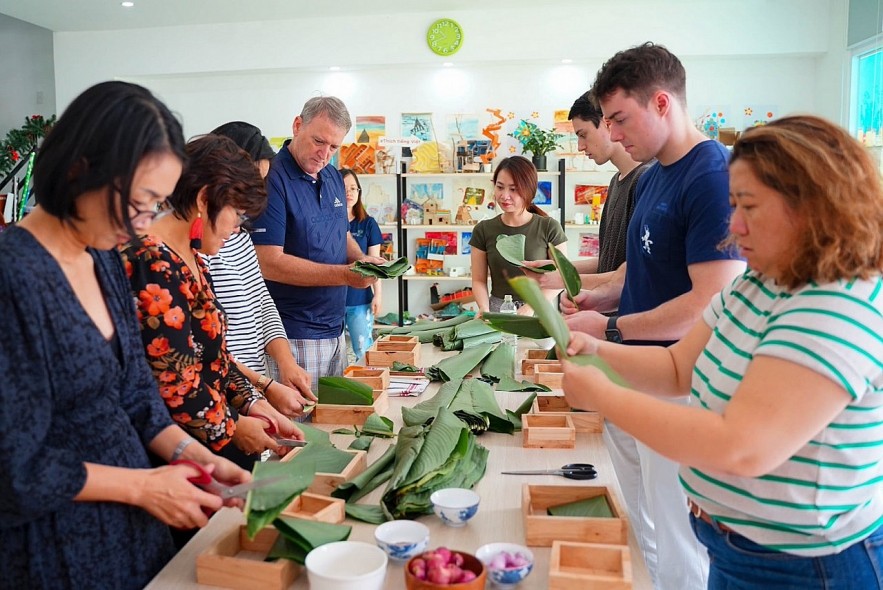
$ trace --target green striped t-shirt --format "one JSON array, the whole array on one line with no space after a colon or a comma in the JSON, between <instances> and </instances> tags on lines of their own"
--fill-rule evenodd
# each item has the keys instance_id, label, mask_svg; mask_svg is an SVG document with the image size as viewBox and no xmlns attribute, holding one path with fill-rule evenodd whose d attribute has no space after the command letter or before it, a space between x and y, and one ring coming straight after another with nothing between
<instances>
[{"instance_id":1,"label":"green striped t-shirt","mask_svg":"<svg viewBox=\"0 0 883 590\"><path fill-rule=\"evenodd\" d=\"M883 282L879 276L870 280L840 281L824 285L810 284L788 291L750 269L714 298L703 314L713 333L697 361L692 376L692 404L722 415L754 356L766 355L796 363L819 373L841 385L853 400L835 419L786 462L764 476L754 478L738 477L681 466L680 477L687 494L712 516L753 541L776 550L807 556L833 554L864 538L883 524L883 325Z\"/></svg>"}]
</instances>

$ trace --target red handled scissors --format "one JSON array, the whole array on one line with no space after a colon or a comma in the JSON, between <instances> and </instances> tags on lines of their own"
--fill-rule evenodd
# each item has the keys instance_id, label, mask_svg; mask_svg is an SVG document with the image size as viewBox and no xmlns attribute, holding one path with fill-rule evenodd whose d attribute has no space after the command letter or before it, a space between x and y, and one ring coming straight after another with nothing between
<instances>
[{"instance_id":1,"label":"red handled scissors","mask_svg":"<svg viewBox=\"0 0 883 590\"><path fill-rule=\"evenodd\" d=\"M293 448L306 446L309 442L285 438L278 435L277 428L270 418L259 414L250 414L249 417L255 418L264 421L267 426L264 430L267 434L273 438L278 445L285 446Z\"/></svg>"},{"instance_id":2,"label":"red handled scissors","mask_svg":"<svg viewBox=\"0 0 883 590\"><path fill-rule=\"evenodd\" d=\"M181 459L173 462L172 465L177 465L179 464L191 466L199 471L199 475L188 478L188 481L200 487L206 491L214 494L225 500L236 498L245 498L249 491L266 487L275 484L286 479L282 477L273 477L231 486L222 483L215 479L211 474L207 472L203 466L193 461Z\"/></svg>"}]
</instances>

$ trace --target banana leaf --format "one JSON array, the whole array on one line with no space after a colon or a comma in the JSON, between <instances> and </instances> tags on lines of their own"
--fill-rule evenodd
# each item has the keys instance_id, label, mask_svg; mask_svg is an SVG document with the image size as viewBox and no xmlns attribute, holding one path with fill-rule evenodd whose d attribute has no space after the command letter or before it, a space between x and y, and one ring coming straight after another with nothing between
<instances>
[{"instance_id":1,"label":"banana leaf","mask_svg":"<svg viewBox=\"0 0 883 590\"><path fill-rule=\"evenodd\" d=\"M393 361L393 363L389 370L392 372L420 373L422 373L421 369L411 364L398 361Z\"/></svg>"},{"instance_id":2,"label":"banana leaf","mask_svg":"<svg viewBox=\"0 0 883 590\"><path fill-rule=\"evenodd\" d=\"M481 368L482 379L489 382L496 383L496 391L520 392L529 391L552 391L547 386L530 382L525 380L520 382L515 380L515 347L509 344L501 343L486 359Z\"/></svg>"},{"instance_id":3,"label":"banana leaf","mask_svg":"<svg viewBox=\"0 0 883 590\"><path fill-rule=\"evenodd\" d=\"M428 368L426 372L431 381L448 381L461 379L471 372L488 354L493 349L493 344L489 343L485 343L473 346L466 349L460 354L449 357Z\"/></svg>"},{"instance_id":4,"label":"banana leaf","mask_svg":"<svg viewBox=\"0 0 883 590\"><path fill-rule=\"evenodd\" d=\"M367 384L344 377L329 377L319 377L318 396L319 403L326 404L351 405L373 405L373 397L372 388Z\"/></svg>"},{"instance_id":5,"label":"banana leaf","mask_svg":"<svg viewBox=\"0 0 883 590\"><path fill-rule=\"evenodd\" d=\"M501 234L497 236L495 245L499 254L508 262L516 266L528 268L524 264L525 236L520 234L510 236ZM550 264L537 267L529 267L531 271L541 273L555 271L555 266Z\"/></svg>"},{"instance_id":6,"label":"banana leaf","mask_svg":"<svg viewBox=\"0 0 883 590\"><path fill-rule=\"evenodd\" d=\"M406 257L402 257L395 260L381 264L359 261L355 262L352 269L355 272L366 277L375 277L381 279L386 279L395 278L405 273L411 266Z\"/></svg>"},{"instance_id":7,"label":"banana leaf","mask_svg":"<svg viewBox=\"0 0 883 590\"><path fill-rule=\"evenodd\" d=\"M307 554L314 549L322 545L348 539L351 532L351 526L281 516L272 523L281 534L269 552L266 561L274 561L281 558L292 560L303 565Z\"/></svg>"},{"instance_id":8,"label":"banana leaf","mask_svg":"<svg viewBox=\"0 0 883 590\"><path fill-rule=\"evenodd\" d=\"M449 319L440 322L432 321L419 321L411 325L393 328L389 333L394 334L408 334L421 331L441 329L447 329L472 319L472 315L464 313Z\"/></svg>"},{"instance_id":9,"label":"banana leaf","mask_svg":"<svg viewBox=\"0 0 883 590\"><path fill-rule=\"evenodd\" d=\"M431 512L432 508L429 497L435 490L450 487L472 488L485 474L488 450L478 444L466 425L449 410L441 406L429 427L421 425L403 427L399 432L395 455L395 468L381 500L381 506L388 519L409 518Z\"/></svg>"},{"instance_id":10,"label":"banana leaf","mask_svg":"<svg viewBox=\"0 0 883 590\"><path fill-rule=\"evenodd\" d=\"M604 496L597 496L592 498L584 499L564 504L547 507L547 514L553 516L589 517L612 518L614 515L606 497Z\"/></svg>"},{"instance_id":11,"label":"banana leaf","mask_svg":"<svg viewBox=\"0 0 883 590\"><path fill-rule=\"evenodd\" d=\"M307 463L315 465L316 472L321 473L329 473L334 474L339 473L353 460L353 455L345 451L338 449L333 444L311 443L299 450L296 450L296 454L287 462L296 464Z\"/></svg>"},{"instance_id":12,"label":"banana leaf","mask_svg":"<svg viewBox=\"0 0 883 590\"><path fill-rule=\"evenodd\" d=\"M377 505L345 504L345 505L346 515L351 518L373 524L382 524L388 520L381 506Z\"/></svg>"},{"instance_id":13,"label":"banana leaf","mask_svg":"<svg viewBox=\"0 0 883 590\"><path fill-rule=\"evenodd\" d=\"M553 391L548 386L536 383L526 380L518 381L512 378L506 376L501 379L499 383L495 387L495 391L508 392L548 392Z\"/></svg>"},{"instance_id":14,"label":"banana leaf","mask_svg":"<svg viewBox=\"0 0 883 590\"><path fill-rule=\"evenodd\" d=\"M244 510L247 523L247 535L252 539L262 529L272 523L281 512L299 495L309 487L315 477L316 467L314 462L307 460L298 463L288 462L257 462L253 469L253 479L259 481L263 479L279 477L283 480L265 487L252 490L248 493Z\"/></svg>"},{"instance_id":15,"label":"banana leaf","mask_svg":"<svg viewBox=\"0 0 883 590\"><path fill-rule=\"evenodd\" d=\"M331 497L342 498L348 503L355 502L377 488L391 477L393 470L396 449L396 445L390 445L382 456L373 462L366 470L350 480L341 484L331 493Z\"/></svg>"},{"instance_id":16,"label":"banana leaf","mask_svg":"<svg viewBox=\"0 0 883 590\"><path fill-rule=\"evenodd\" d=\"M487 420L488 430L499 433L510 434L514 432L514 426L508 419L497 403L493 390L487 383L477 379L451 381L442 385L436 395L410 408L406 407L401 408L404 425L411 426L425 423L436 415L441 407L454 413L463 420L461 413L483 418Z\"/></svg>"},{"instance_id":17,"label":"banana leaf","mask_svg":"<svg viewBox=\"0 0 883 590\"><path fill-rule=\"evenodd\" d=\"M493 328L498 331L535 339L549 338L549 334L540 322L538 317L532 316L518 315L488 312L482 314L481 320Z\"/></svg>"},{"instance_id":18,"label":"banana leaf","mask_svg":"<svg viewBox=\"0 0 883 590\"><path fill-rule=\"evenodd\" d=\"M383 416L373 413L366 420L361 429L361 435L365 436L383 438L390 438L394 437L393 424L392 420Z\"/></svg>"},{"instance_id":19,"label":"banana leaf","mask_svg":"<svg viewBox=\"0 0 883 590\"><path fill-rule=\"evenodd\" d=\"M516 431L522 430L522 421L521 417L526 413L529 413L536 398L536 393L532 393L514 411L506 409L507 415L515 427Z\"/></svg>"},{"instance_id":20,"label":"banana leaf","mask_svg":"<svg viewBox=\"0 0 883 590\"><path fill-rule=\"evenodd\" d=\"M348 449L357 450L368 451L372 442L374 441L373 437L367 436L359 436L354 438L348 447Z\"/></svg>"},{"instance_id":21,"label":"banana leaf","mask_svg":"<svg viewBox=\"0 0 883 590\"><path fill-rule=\"evenodd\" d=\"M564 284L566 293L572 302L581 290L581 279L578 271L565 255L551 244L548 248L552 260L555 266L558 270Z\"/></svg>"},{"instance_id":22,"label":"banana leaf","mask_svg":"<svg viewBox=\"0 0 883 590\"><path fill-rule=\"evenodd\" d=\"M594 366L603 372L612 382L624 387L629 387L625 379L610 367L608 363L597 355L581 355L568 357L566 351L570 338L570 332L564 320L560 314L545 298L540 288L536 282L526 277L515 277L507 280L521 299L531 306L534 312L548 332L554 339L558 347L561 359L570 361L581 366Z\"/></svg>"}]
</instances>

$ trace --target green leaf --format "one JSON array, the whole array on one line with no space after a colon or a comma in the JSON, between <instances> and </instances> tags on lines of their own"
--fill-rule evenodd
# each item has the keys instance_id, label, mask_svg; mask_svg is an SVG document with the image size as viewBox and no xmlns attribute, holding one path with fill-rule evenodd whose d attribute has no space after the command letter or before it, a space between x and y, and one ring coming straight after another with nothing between
<instances>
[{"instance_id":1,"label":"green leaf","mask_svg":"<svg viewBox=\"0 0 883 590\"><path fill-rule=\"evenodd\" d=\"M587 499L580 500L573 502L548 507L547 510L548 515L556 516L585 517L613 518L614 515L606 497L602 495Z\"/></svg>"},{"instance_id":2,"label":"green leaf","mask_svg":"<svg viewBox=\"0 0 883 590\"><path fill-rule=\"evenodd\" d=\"M480 370L482 377L495 383L506 377L514 378L515 372L515 347L507 343L500 343L483 362Z\"/></svg>"},{"instance_id":3,"label":"green leaf","mask_svg":"<svg viewBox=\"0 0 883 590\"><path fill-rule=\"evenodd\" d=\"M437 415L440 409L445 409L452 413L464 412L473 416L487 418L489 422L489 431L510 434L514 431L514 426L499 407L491 387L486 383L477 379L454 380L444 384L434 396L412 407L402 407L403 422L409 426L422 424Z\"/></svg>"},{"instance_id":4,"label":"green leaf","mask_svg":"<svg viewBox=\"0 0 883 590\"><path fill-rule=\"evenodd\" d=\"M281 516L272 522L280 533L280 538L284 538L285 542L276 542L268 555L268 560L284 558L303 564L307 554L314 549L322 545L348 539L351 532L351 526Z\"/></svg>"},{"instance_id":5,"label":"green leaf","mask_svg":"<svg viewBox=\"0 0 883 590\"><path fill-rule=\"evenodd\" d=\"M315 472L322 473L339 474L353 459L353 454L343 450L338 449L330 444L312 444L312 443L303 448L292 451L297 453L286 463L293 464L297 464L306 462L315 466Z\"/></svg>"},{"instance_id":6,"label":"green leaf","mask_svg":"<svg viewBox=\"0 0 883 590\"><path fill-rule=\"evenodd\" d=\"M353 435L357 434L356 433L353 429L343 428L339 428L332 431L332 434Z\"/></svg>"},{"instance_id":7,"label":"green leaf","mask_svg":"<svg viewBox=\"0 0 883 590\"><path fill-rule=\"evenodd\" d=\"M390 438L394 437L393 424L392 420L383 416L373 413L366 420L362 427L362 436L385 438Z\"/></svg>"},{"instance_id":8,"label":"green leaf","mask_svg":"<svg viewBox=\"0 0 883 590\"><path fill-rule=\"evenodd\" d=\"M432 380L436 380L448 381L461 379L471 372L490 352L493 348L493 343L484 343L465 349L461 354L449 357L432 366L427 369L427 376Z\"/></svg>"},{"instance_id":9,"label":"green leaf","mask_svg":"<svg viewBox=\"0 0 883 590\"><path fill-rule=\"evenodd\" d=\"M627 381L617 372L602 358L596 355L578 355L568 358L569 361L580 366L593 366L601 370L610 381L616 384L627 388L631 387Z\"/></svg>"},{"instance_id":10,"label":"green leaf","mask_svg":"<svg viewBox=\"0 0 883 590\"><path fill-rule=\"evenodd\" d=\"M373 395L372 388L367 384L344 377L329 377L319 377L318 395L319 403L326 404L349 405L373 405Z\"/></svg>"},{"instance_id":11,"label":"green leaf","mask_svg":"<svg viewBox=\"0 0 883 590\"><path fill-rule=\"evenodd\" d=\"M565 255L550 243L548 249L552 260L561 275L568 297L572 300L578 295L581 289L581 279L578 271Z\"/></svg>"},{"instance_id":12,"label":"green leaf","mask_svg":"<svg viewBox=\"0 0 883 590\"><path fill-rule=\"evenodd\" d=\"M420 373L421 369L411 364L405 363L398 361L394 361L390 369L393 373L394 372Z\"/></svg>"},{"instance_id":13,"label":"green leaf","mask_svg":"<svg viewBox=\"0 0 883 590\"><path fill-rule=\"evenodd\" d=\"M526 398L514 411L507 409L506 412L516 431L520 431L522 428L522 422L521 418L525 413L529 413L536 398L536 393L533 393Z\"/></svg>"},{"instance_id":14,"label":"green leaf","mask_svg":"<svg viewBox=\"0 0 883 590\"><path fill-rule=\"evenodd\" d=\"M396 445L390 445L382 456L373 462L366 470L350 480L341 484L332 492L331 496L344 499L347 503L356 501L376 488L392 476L396 450Z\"/></svg>"},{"instance_id":15,"label":"green leaf","mask_svg":"<svg viewBox=\"0 0 883 590\"><path fill-rule=\"evenodd\" d=\"M280 477L281 481L262 488L253 489L248 494L244 511L247 522L247 535L252 539L261 529L268 525L300 494L309 487L315 477L316 467L314 462L308 460L295 464L291 462L259 462L254 465L253 476L254 481Z\"/></svg>"},{"instance_id":16,"label":"green leaf","mask_svg":"<svg viewBox=\"0 0 883 590\"><path fill-rule=\"evenodd\" d=\"M408 326L396 327L389 332L392 334L409 334L413 332L420 332L429 330L448 329L456 325L470 320L473 317L469 314L464 313L449 319L440 322L434 321L420 321Z\"/></svg>"},{"instance_id":17,"label":"green leaf","mask_svg":"<svg viewBox=\"0 0 883 590\"><path fill-rule=\"evenodd\" d=\"M406 257L402 257L398 259L381 264L359 261L355 262L352 268L353 271L363 276L384 279L395 278L405 273L411 266Z\"/></svg>"},{"instance_id":18,"label":"green leaf","mask_svg":"<svg viewBox=\"0 0 883 590\"><path fill-rule=\"evenodd\" d=\"M545 297L537 283L527 277L515 277L507 279L509 283L523 301L533 309L535 314L547 332L554 340L563 353L569 343L570 333L564 320L560 314Z\"/></svg>"},{"instance_id":19,"label":"green leaf","mask_svg":"<svg viewBox=\"0 0 883 590\"><path fill-rule=\"evenodd\" d=\"M512 378L504 377L495 387L496 391L507 392L549 392L552 390L545 385L531 382L526 380L518 381Z\"/></svg>"},{"instance_id":20,"label":"green leaf","mask_svg":"<svg viewBox=\"0 0 883 590\"><path fill-rule=\"evenodd\" d=\"M525 235L519 234L509 236L501 234L497 236L495 245L498 252L507 262L516 266L525 267L524 263L525 251ZM554 265L545 265L540 267L528 267L532 271L540 273L554 271L555 269Z\"/></svg>"},{"instance_id":21,"label":"green leaf","mask_svg":"<svg viewBox=\"0 0 883 590\"><path fill-rule=\"evenodd\" d=\"M345 509L346 515L351 518L373 524L382 524L388 520L381 506L377 505L346 504Z\"/></svg>"},{"instance_id":22,"label":"green leaf","mask_svg":"<svg viewBox=\"0 0 883 590\"><path fill-rule=\"evenodd\" d=\"M369 451L370 446L374 439L370 436L361 436L355 438L350 444L348 448L354 450Z\"/></svg>"},{"instance_id":23,"label":"green leaf","mask_svg":"<svg viewBox=\"0 0 883 590\"><path fill-rule=\"evenodd\" d=\"M530 338L539 339L548 338L549 334L540 322L538 317L530 316L489 312L483 312L481 320L496 330L503 332Z\"/></svg>"}]
</instances>

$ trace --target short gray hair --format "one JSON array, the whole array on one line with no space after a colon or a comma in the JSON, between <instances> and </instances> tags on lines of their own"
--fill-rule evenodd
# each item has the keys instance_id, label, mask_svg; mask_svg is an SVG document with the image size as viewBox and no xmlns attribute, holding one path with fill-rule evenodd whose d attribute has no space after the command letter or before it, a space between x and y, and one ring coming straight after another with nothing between
<instances>
[{"instance_id":1,"label":"short gray hair","mask_svg":"<svg viewBox=\"0 0 883 590\"><path fill-rule=\"evenodd\" d=\"M348 132L352 126L352 121L349 113L344 103L338 98L330 96L320 96L309 99L305 104L300 115L304 124L308 123L314 118L323 114L327 116L334 124Z\"/></svg>"}]
</instances>

